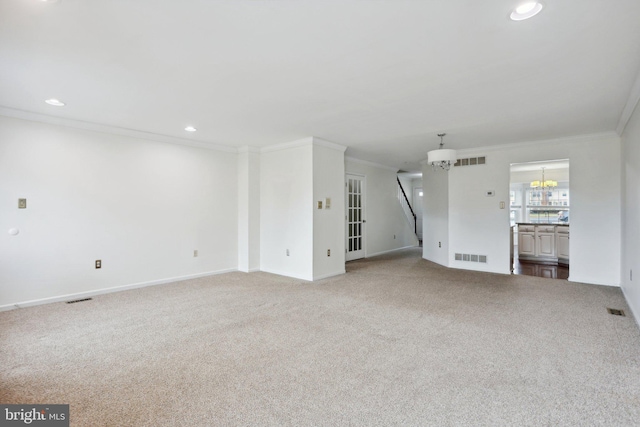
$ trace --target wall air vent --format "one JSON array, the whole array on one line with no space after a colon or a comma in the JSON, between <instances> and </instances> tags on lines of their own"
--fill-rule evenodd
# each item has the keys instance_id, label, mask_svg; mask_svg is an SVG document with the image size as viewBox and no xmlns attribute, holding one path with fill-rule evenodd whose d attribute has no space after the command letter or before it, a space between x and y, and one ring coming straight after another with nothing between
<instances>
[{"instance_id":1,"label":"wall air vent","mask_svg":"<svg viewBox=\"0 0 640 427\"><path fill-rule=\"evenodd\" d=\"M486 164L486 159L485 155L480 157L473 157L469 158L457 159L456 164L455 162L454 166L463 166L478 165L482 165Z\"/></svg>"},{"instance_id":2,"label":"wall air vent","mask_svg":"<svg viewBox=\"0 0 640 427\"><path fill-rule=\"evenodd\" d=\"M478 262L483 263L487 263L487 255L465 254L459 253L455 253L455 260L457 261Z\"/></svg>"},{"instance_id":3,"label":"wall air vent","mask_svg":"<svg viewBox=\"0 0 640 427\"><path fill-rule=\"evenodd\" d=\"M619 316L623 316L624 318L625 314L624 311L619 309L607 308L607 310L610 314Z\"/></svg>"}]
</instances>

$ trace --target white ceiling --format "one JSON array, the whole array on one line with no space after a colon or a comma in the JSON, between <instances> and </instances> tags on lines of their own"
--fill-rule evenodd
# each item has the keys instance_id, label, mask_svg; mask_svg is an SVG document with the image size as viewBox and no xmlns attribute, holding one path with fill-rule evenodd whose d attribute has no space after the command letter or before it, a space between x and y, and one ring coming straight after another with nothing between
<instances>
[{"instance_id":1,"label":"white ceiling","mask_svg":"<svg viewBox=\"0 0 640 427\"><path fill-rule=\"evenodd\" d=\"M640 0L546 0L542 13L527 21L513 22L508 17L517 0L180 0L61 0L55 4L34 0L0 0L0 105L5 113L17 110L234 147L249 145L259 147L315 136L349 147L346 155L407 170L417 170L427 151L438 147L437 132L446 132L445 147L459 149L611 131L616 130L640 69ZM46 98L58 98L68 105L61 108L44 104ZM193 135L184 131L186 124L199 128Z\"/></svg>"}]
</instances>

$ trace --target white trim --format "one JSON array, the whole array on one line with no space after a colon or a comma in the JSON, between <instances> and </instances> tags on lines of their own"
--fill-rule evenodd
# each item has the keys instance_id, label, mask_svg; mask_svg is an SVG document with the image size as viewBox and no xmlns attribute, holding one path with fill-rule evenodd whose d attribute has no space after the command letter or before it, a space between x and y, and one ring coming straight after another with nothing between
<instances>
[{"instance_id":1,"label":"white trim","mask_svg":"<svg viewBox=\"0 0 640 427\"><path fill-rule=\"evenodd\" d=\"M45 298L0 306L0 312L5 311L39 305L85 298L110 293L170 283L183 281L197 278L235 272L239 271L236 269L227 269L176 277L137 283L90 291Z\"/></svg>"},{"instance_id":2,"label":"white trim","mask_svg":"<svg viewBox=\"0 0 640 427\"><path fill-rule=\"evenodd\" d=\"M622 287L618 284L619 285L613 284L599 283L591 281L589 278L575 280L570 273L570 275L567 280L568 281L572 283L595 285L601 286L614 287L620 288Z\"/></svg>"},{"instance_id":3,"label":"white trim","mask_svg":"<svg viewBox=\"0 0 640 427\"><path fill-rule=\"evenodd\" d=\"M621 286L622 292L628 307L632 315L635 320L638 327L640 327L640 313L635 312L633 307L629 303L630 299L625 291L626 287Z\"/></svg>"},{"instance_id":4,"label":"white trim","mask_svg":"<svg viewBox=\"0 0 640 427\"><path fill-rule=\"evenodd\" d=\"M260 152L264 153L282 150L300 147L308 146L313 144L313 137L307 137L305 138L285 143L281 143L260 148Z\"/></svg>"},{"instance_id":5,"label":"white trim","mask_svg":"<svg viewBox=\"0 0 640 427\"><path fill-rule=\"evenodd\" d=\"M241 146L243 147L239 147L237 151L239 153L259 153L261 152L260 148L251 146Z\"/></svg>"},{"instance_id":6,"label":"white trim","mask_svg":"<svg viewBox=\"0 0 640 427\"><path fill-rule=\"evenodd\" d=\"M617 134L621 136L625 128L640 100L640 73L639 73L633 85L627 101L624 108L618 123L616 130Z\"/></svg>"},{"instance_id":7,"label":"white trim","mask_svg":"<svg viewBox=\"0 0 640 427\"><path fill-rule=\"evenodd\" d=\"M8 117L63 126L89 131L142 139L158 142L162 142L208 149L226 152L237 153L238 148L219 144L169 136L108 125L101 124L52 116L0 106L0 115Z\"/></svg>"},{"instance_id":8,"label":"white trim","mask_svg":"<svg viewBox=\"0 0 640 427\"><path fill-rule=\"evenodd\" d=\"M345 156L345 160L366 165L380 168L393 171L395 173L397 173L400 169L380 164L364 160L363 160L348 156Z\"/></svg>"},{"instance_id":9,"label":"white trim","mask_svg":"<svg viewBox=\"0 0 640 427\"><path fill-rule=\"evenodd\" d=\"M262 271L258 268L251 268L253 269L243 270L238 270L238 272L245 273L253 273Z\"/></svg>"},{"instance_id":10,"label":"white trim","mask_svg":"<svg viewBox=\"0 0 640 427\"><path fill-rule=\"evenodd\" d=\"M405 249L419 247L419 245L414 245L410 246L407 246L379 252L367 255L366 258L368 258L393 252Z\"/></svg>"},{"instance_id":11,"label":"white trim","mask_svg":"<svg viewBox=\"0 0 640 427\"><path fill-rule=\"evenodd\" d=\"M314 276L313 282L314 281L320 280L324 279L341 275L346 274L346 269L343 269L343 270L336 272L322 275L318 276Z\"/></svg>"},{"instance_id":12,"label":"white trim","mask_svg":"<svg viewBox=\"0 0 640 427\"><path fill-rule=\"evenodd\" d=\"M313 144L336 150L341 152L345 152L347 148L347 147L342 145L325 140L320 138L314 137L313 138Z\"/></svg>"},{"instance_id":13,"label":"white trim","mask_svg":"<svg viewBox=\"0 0 640 427\"><path fill-rule=\"evenodd\" d=\"M278 270L272 270L260 269L260 271L267 273L295 279L301 280L309 282L312 282L313 280L306 277L299 276L295 276L285 272L282 272Z\"/></svg>"},{"instance_id":14,"label":"white trim","mask_svg":"<svg viewBox=\"0 0 640 427\"><path fill-rule=\"evenodd\" d=\"M606 132L583 135L578 135L553 139L529 141L482 147L463 149L456 150L459 156L461 154L468 156L480 154L484 154L488 151L501 151L506 149L521 148L532 146L551 145L556 145L561 143L574 142L589 142L611 138L619 138L618 134L612 131L608 131ZM427 163L424 160L422 164Z\"/></svg>"},{"instance_id":15,"label":"white trim","mask_svg":"<svg viewBox=\"0 0 640 427\"><path fill-rule=\"evenodd\" d=\"M260 148L260 152L264 153L294 148L317 145L337 150L342 152L346 151L347 147L316 137L311 136L297 140L285 143L281 143Z\"/></svg>"}]
</instances>

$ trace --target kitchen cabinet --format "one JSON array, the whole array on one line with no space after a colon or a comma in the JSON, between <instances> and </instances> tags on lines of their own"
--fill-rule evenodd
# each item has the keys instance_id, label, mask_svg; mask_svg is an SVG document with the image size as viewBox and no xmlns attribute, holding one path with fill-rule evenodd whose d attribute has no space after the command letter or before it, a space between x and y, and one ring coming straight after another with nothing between
<instances>
[{"instance_id":1,"label":"kitchen cabinet","mask_svg":"<svg viewBox=\"0 0 640 427\"><path fill-rule=\"evenodd\" d=\"M558 262L562 264L569 264L569 253L570 255L569 246L569 226L558 226L556 229L556 240L557 254Z\"/></svg>"},{"instance_id":2,"label":"kitchen cabinet","mask_svg":"<svg viewBox=\"0 0 640 427\"><path fill-rule=\"evenodd\" d=\"M560 226L552 224L518 224L518 255L520 259L527 261L556 264L559 262L567 265L569 261L569 226Z\"/></svg>"},{"instance_id":3,"label":"kitchen cabinet","mask_svg":"<svg viewBox=\"0 0 640 427\"><path fill-rule=\"evenodd\" d=\"M518 235L518 251L519 257L527 256L536 257L535 231L535 227L531 226L525 227L519 226Z\"/></svg>"},{"instance_id":4,"label":"kitchen cabinet","mask_svg":"<svg viewBox=\"0 0 640 427\"><path fill-rule=\"evenodd\" d=\"M536 226L537 241L536 254L537 257L556 258L556 244L555 226Z\"/></svg>"}]
</instances>

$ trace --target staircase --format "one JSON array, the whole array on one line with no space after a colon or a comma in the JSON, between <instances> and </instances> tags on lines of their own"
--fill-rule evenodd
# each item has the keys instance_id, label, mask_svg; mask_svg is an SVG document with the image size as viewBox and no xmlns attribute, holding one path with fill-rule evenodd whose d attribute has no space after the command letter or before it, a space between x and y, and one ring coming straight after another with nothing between
<instances>
[{"instance_id":1,"label":"staircase","mask_svg":"<svg viewBox=\"0 0 640 427\"><path fill-rule=\"evenodd\" d=\"M420 246L422 246L422 236L418 235L417 221L417 217L410 203L399 178L397 178L398 188L398 199L402 207L409 224L414 231L419 241Z\"/></svg>"}]
</instances>

